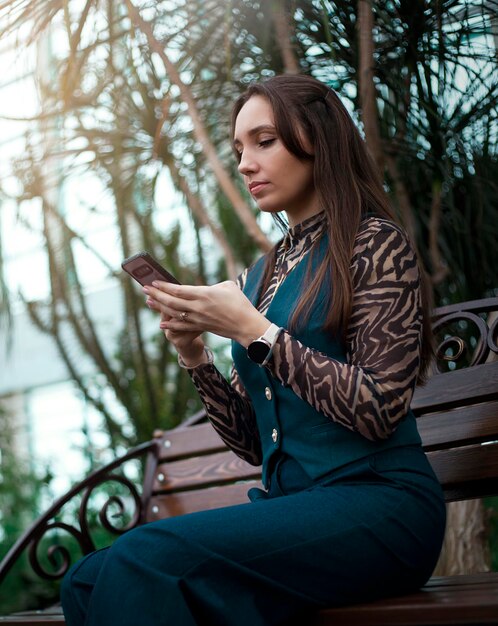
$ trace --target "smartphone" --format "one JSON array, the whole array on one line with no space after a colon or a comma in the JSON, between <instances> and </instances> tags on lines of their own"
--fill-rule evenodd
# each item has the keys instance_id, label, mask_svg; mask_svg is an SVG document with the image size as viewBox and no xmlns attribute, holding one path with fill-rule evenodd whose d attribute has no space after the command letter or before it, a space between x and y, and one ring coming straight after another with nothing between
<instances>
[{"instance_id":1,"label":"smartphone","mask_svg":"<svg viewBox=\"0 0 498 626\"><path fill-rule=\"evenodd\" d=\"M126 272L139 283L143 286L151 285L153 281L158 280L177 284L181 284L176 278L159 264L151 255L144 251L142 251L124 260L121 265Z\"/></svg>"}]
</instances>

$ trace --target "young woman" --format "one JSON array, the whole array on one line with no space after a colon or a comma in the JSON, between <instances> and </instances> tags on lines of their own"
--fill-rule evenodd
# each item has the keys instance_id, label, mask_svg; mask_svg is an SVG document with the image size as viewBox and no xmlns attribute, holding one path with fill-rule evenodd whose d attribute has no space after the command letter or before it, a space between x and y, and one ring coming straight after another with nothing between
<instances>
[{"instance_id":1,"label":"young woman","mask_svg":"<svg viewBox=\"0 0 498 626\"><path fill-rule=\"evenodd\" d=\"M145 290L148 305L162 314L160 325L177 350L180 366L188 368L215 429L238 456L262 467L264 490L251 488L247 504L163 520L140 527L119 538L112 547L89 555L76 564L63 581L62 600L68 626L114 624L134 626L187 625L265 626L283 624L303 610L363 601L417 589L429 578L439 554L445 526L445 509L441 489L423 452L414 417L409 407L415 384L427 367L430 345L419 270L413 249L402 229L395 223L382 187L359 134L336 94L318 81L306 76L280 76L250 87L234 105L231 137L243 179L262 212L286 214L290 228L284 238L240 277L238 284L227 282L205 288L159 283ZM200 334L207 331L232 339L234 366L229 384L217 370Z\"/></svg>"}]
</instances>

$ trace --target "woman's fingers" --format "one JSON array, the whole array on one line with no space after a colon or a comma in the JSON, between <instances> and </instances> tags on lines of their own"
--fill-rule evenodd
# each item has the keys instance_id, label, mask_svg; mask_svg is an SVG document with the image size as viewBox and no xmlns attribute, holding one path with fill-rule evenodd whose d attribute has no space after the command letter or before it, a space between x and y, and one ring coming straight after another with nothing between
<instances>
[{"instance_id":1,"label":"woman's fingers","mask_svg":"<svg viewBox=\"0 0 498 626\"><path fill-rule=\"evenodd\" d=\"M237 339L244 321L256 316L262 316L233 281L225 281L215 285L209 286L195 287L165 283L154 283L158 287L152 286L144 287L143 291L148 295L149 306L170 318L161 328L177 332L186 331L212 332L220 336Z\"/></svg>"},{"instance_id":2,"label":"woman's fingers","mask_svg":"<svg viewBox=\"0 0 498 626\"><path fill-rule=\"evenodd\" d=\"M180 313L167 307L158 301L154 299L149 296L146 300L146 305L151 309L155 311L160 313L166 320L170 320L176 318L180 318Z\"/></svg>"},{"instance_id":3,"label":"woman's fingers","mask_svg":"<svg viewBox=\"0 0 498 626\"><path fill-rule=\"evenodd\" d=\"M191 322L186 319L181 319L172 318L160 322L159 326L161 330L173 330L176 332L200 332L199 328L195 324Z\"/></svg>"},{"instance_id":4,"label":"woman's fingers","mask_svg":"<svg viewBox=\"0 0 498 626\"><path fill-rule=\"evenodd\" d=\"M191 305L191 301L186 300L176 299L160 289L153 287L147 287L142 290L147 294L146 303L150 308L160 313L160 320L159 327L164 333L166 339L172 343L177 350L189 350L193 342L199 341L199 337L203 331L203 329L194 324L190 313L185 311L185 307ZM179 308L175 310L175 302ZM165 282L161 284L168 286Z\"/></svg>"},{"instance_id":5,"label":"woman's fingers","mask_svg":"<svg viewBox=\"0 0 498 626\"><path fill-rule=\"evenodd\" d=\"M200 298L207 287L203 286L179 285L162 281L153 281L151 288L159 291L173 298L183 300L196 300Z\"/></svg>"},{"instance_id":6,"label":"woman's fingers","mask_svg":"<svg viewBox=\"0 0 498 626\"><path fill-rule=\"evenodd\" d=\"M143 288L144 293L148 296L148 305L155 309L159 309L166 314L174 318L178 317L180 313L184 312L188 313L192 311L195 304L194 299L191 292L187 293L182 293L180 297L169 292L170 287L176 288L180 286L164 283L159 283L161 287L148 286ZM169 290L164 291L163 287ZM190 297L183 297L187 295Z\"/></svg>"},{"instance_id":7,"label":"woman's fingers","mask_svg":"<svg viewBox=\"0 0 498 626\"><path fill-rule=\"evenodd\" d=\"M158 312L166 319L181 319L185 316L181 314L186 313L185 307L181 307L177 305L178 308L173 308L170 302L165 302L150 296L146 299L146 303L148 307Z\"/></svg>"}]
</instances>

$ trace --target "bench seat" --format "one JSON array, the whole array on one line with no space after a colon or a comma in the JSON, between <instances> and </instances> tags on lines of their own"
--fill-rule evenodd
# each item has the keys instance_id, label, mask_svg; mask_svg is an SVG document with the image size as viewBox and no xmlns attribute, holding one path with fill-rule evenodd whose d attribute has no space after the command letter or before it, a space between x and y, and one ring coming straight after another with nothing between
<instances>
[{"instance_id":1,"label":"bench seat","mask_svg":"<svg viewBox=\"0 0 498 626\"><path fill-rule=\"evenodd\" d=\"M434 577L417 593L359 605L342 607L320 611L314 618L310 616L302 626L415 626L423 624L454 626L476 623L483 624L498 624L498 572L481 574L452 576L446 577ZM15 614L8 617L0 617L0 625L5 626L13 626L21 624L31 624L39 626L49 626L53 624L65 624L61 609L58 605L44 611L32 611Z\"/></svg>"}]
</instances>

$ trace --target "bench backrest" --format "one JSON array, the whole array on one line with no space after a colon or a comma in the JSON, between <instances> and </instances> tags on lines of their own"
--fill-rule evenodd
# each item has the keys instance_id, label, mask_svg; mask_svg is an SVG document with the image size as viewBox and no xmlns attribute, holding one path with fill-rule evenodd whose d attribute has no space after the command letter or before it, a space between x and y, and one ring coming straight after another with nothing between
<instances>
[{"instance_id":1,"label":"bench backrest","mask_svg":"<svg viewBox=\"0 0 498 626\"><path fill-rule=\"evenodd\" d=\"M424 447L443 487L448 501L498 494L498 297L436 309L433 319L438 348L435 369L426 385L417 388L412 403ZM149 455L144 484L144 522L195 511L246 502L248 488L259 483L261 469L249 465L227 449L209 423L200 423L157 434L154 452Z\"/></svg>"}]
</instances>

